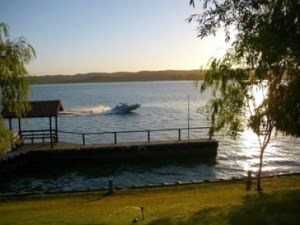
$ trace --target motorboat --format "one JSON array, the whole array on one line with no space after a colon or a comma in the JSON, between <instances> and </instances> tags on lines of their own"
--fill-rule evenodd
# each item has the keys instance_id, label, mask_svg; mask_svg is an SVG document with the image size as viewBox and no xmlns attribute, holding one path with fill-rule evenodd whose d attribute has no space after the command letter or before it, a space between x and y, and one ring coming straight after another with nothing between
<instances>
[{"instance_id":1,"label":"motorboat","mask_svg":"<svg viewBox=\"0 0 300 225\"><path fill-rule=\"evenodd\" d=\"M128 113L140 107L140 104L135 104L129 105L126 103L120 103L116 105L111 111L113 113L118 113L122 114L124 113Z\"/></svg>"}]
</instances>

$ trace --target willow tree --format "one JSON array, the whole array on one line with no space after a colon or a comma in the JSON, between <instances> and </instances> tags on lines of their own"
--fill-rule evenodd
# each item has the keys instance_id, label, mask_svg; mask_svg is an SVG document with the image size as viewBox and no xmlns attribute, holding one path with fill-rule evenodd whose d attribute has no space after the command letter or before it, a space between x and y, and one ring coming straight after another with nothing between
<instances>
[{"instance_id":1,"label":"willow tree","mask_svg":"<svg viewBox=\"0 0 300 225\"><path fill-rule=\"evenodd\" d=\"M205 107L211 124L211 133L224 128L234 138L248 126L257 136L260 148L259 161L259 167L257 177L257 190L262 190L261 178L264 152L274 132L279 131L295 136L300 136L300 39L300 1L296 0L203 0L203 11L199 14L190 15L188 21L197 23L198 37L203 38L217 33L220 29L224 31L226 41L233 40L231 47L221 59L212 58L208 65L208 70L204 82L200 86L201 91L212 90L212 98ZM259 94L263 97L261 103L255 100ZM190 4L195 6L195 0L190 0Z\"/></svg>"},{"instance_id":2,"label":"willow tree","mask_svg":"<svg viewBox=\"0 0 300 225\"><path fill-rule=\"evenodd\" d=\"M35 52L32 46L28 44L25 38L21 37L17 39L11 40L9 34L8 26L4 23L0 23L0 110L4 106L15 112L19 115L27 108L26 102L29 88L29 86L25 78L28 74L24 64L26 64L33 60L35 56ZM0 153L4 153L8 148L11 142L12 135L9 130L5 128L3 119L0 114Z\"/></svg>"}]
</instances>

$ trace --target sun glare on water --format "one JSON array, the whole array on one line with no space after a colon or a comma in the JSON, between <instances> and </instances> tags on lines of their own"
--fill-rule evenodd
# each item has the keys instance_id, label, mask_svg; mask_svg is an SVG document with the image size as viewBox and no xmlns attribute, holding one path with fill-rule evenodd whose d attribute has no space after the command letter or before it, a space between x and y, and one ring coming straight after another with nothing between
<instances>
[{"instance_id":1,"label":"sun glare on water","mask_svg":"<svg viewBox=\"0 0 300 225\"><path fill-rule=\"evenodd\" d=\"M241 146L242 154L247 157L247 159L244 163L243 167L245 171L252 170L254 171L257 170L257 165L259 161L260 148L258 136L249 128L248 128L243 131L243 132L240 137L241 139ZM254 87L252 91L253 91L253 95L254 99L252 102L249 102L249 110L250 110L248 114L249 116L254 113L254 109L258 107L264 100L266 96L266 90L261 87ZM265 154L274 154L276 150L270 143L265 150ZM263 136L261 136L260 139L263 140Z\"/></svg>"},{"instance_id":2,"label":"sun glare on water","mask_svg":"<svg viewBox=\"0 0 300 225\"><path fill-rule=\"evenodd\" d=\"M254 100L250 101L249 104L249 106L252 113L256 107L257 108L261 103L262 105L262 103L266 97L266 90L263 86L257 87L259 86L254 86L256 87L253 87L251 91L254 98Z\"/></svg>"}]
</instances>

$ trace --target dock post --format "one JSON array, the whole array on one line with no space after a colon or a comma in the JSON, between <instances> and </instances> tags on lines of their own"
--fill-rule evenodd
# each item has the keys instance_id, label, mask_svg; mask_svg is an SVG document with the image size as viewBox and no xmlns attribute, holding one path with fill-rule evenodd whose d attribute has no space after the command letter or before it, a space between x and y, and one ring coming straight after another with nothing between
<instances>
[{"instance_id":1,"label":"dock post","mask_svg":"<svg viewBox=\"0 0 300 225\"><path fill-rule=\"evenodd\" d=\"M45 132L43 130L42 137L42 142L45 143Z\"/></svg>"},{"instance_id":2,"label":"dock post","mask_svg":"<svg viewBox=\"0 0 300 225\"><path fill-rule=\"evenodd\" d=\"M9 118L9 128L12 133L12 120L13 119ZM14 146L14 145L13 141L14 143L13 138L10 140L11 144L10 142L11 146L11 150L13 150Z\"/></svg>"},{"instance_id":3,"label":"dock post","mask_svg":"<svg viewBox=\"0 0 300 225\"><path fill-rule=\"evenodd\" d=\"M114 190L113 184L113 180L111 179L109 179L109 189L108 193L111 194L113 194Z\"/></svg>"},{"instance_id":4,"label":"dock post","mask_svg":"<svg viewBox=\"0 0 300 225\"><path fill-rule=\"evenodd\" d=\"M82 134L82 140L84 146L85 144L85 134Z\"/></svg>"},{"instance_id":5,"label":"dock post","mask_svg":"<svg viewBox=\"0 0 300 225\"><path fill-rule=\"evenodd\" d=\"M181 129L179 129L178 132L178 141L181 141Z\"/></svg>"},{"instance_id":6,"label":"dock post","mask_svg":"<svg viewBox=\"0 0 300 225\"><path fill-rule=\"evenodd\" d=\"M117 132L114 132L114 144L117 144Z\"/></svg>"},{"instance_id":7,"label":"dock post","mask_svg":"<svg viewBox=\"0 0 300 225\"><path fill-rule=\"evenodd\" d=\"M148 144L150 141L150 130L147 131L148 135Z\"/></svg>"},{"instance_id":8,"label":"dock post","mask_svg":"<svg viewBox=\"0 0 300 225\"><path fill-rule=\"evenodd\" d=\"M52 118L50 115L49 119L49 123L50 135L50 141L51 149L53 149L53 141L52 137L53 139L52 125Z\"/></svg>"},{"instance_id":9,"label":"dock post","mask_svg":"<svg viewBox=\"0 0 300 225\"><path fill-rule=\"evenodd\" d=\"M19 133L20 137L22 134L22 129L21 120L19 117L18 120Z\"/></svg>"},{"instance_id":10,"label":"dock post","mask_svg":"<svg viewBox=\"0 0 300 225\"><path fill-rule=\"evenodd\" d=\"M58 142L58 131L57 126L58 128L58 123L57 116L55 116L55 130L56 142Z\"/></svg>"}]
</instances>

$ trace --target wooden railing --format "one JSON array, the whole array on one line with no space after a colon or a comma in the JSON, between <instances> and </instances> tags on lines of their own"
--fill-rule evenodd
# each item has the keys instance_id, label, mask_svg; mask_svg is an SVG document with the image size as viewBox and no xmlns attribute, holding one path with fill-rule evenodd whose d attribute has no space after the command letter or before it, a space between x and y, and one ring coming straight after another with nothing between
<instances>
[{"instance_id":1,"label":"wooden railing","mask_svg":"<svg viewBox=\"0 0 300 225\"><path fill-rule=\"evenodd\" d=\"M58 133L76 135L81 136L82 141L82 145L85 145L86 143L86 137L92 135L112 135L113 137L113 144L118 144L118 134L133 133L145 133L147 141L149 144L151 141L151 134L155 132L160 132L177 131L178 134L177 137L176 141L180 141L183 140L182 137L182 131L184 130L189 132L191 130L198 130L209 129L209 127L194 127L190 128L177 128L159 129L143 130L125 131L121 131L113 132L109 131L99 132L91 132L87 133L79 132L59 131L58 132Z\"/></svg>"},{"instance_id":2,"label":"wooden railing","mask_svg":"<svg viewBox=\"0 0 300 225\"><path fill-rule=\"evenodd\" d=\"M32 143L30 144L34 144L36 140L40 140L44 143L46 140L50 140L50 143L52 138L52 142L57 142L58 138L57 136L57 132L54 130L48 130L44 129L46 130L24 130L19 132L20 137L23 143L24 141L24 143L28 140Z\"/></svg>"}]
</instances>

